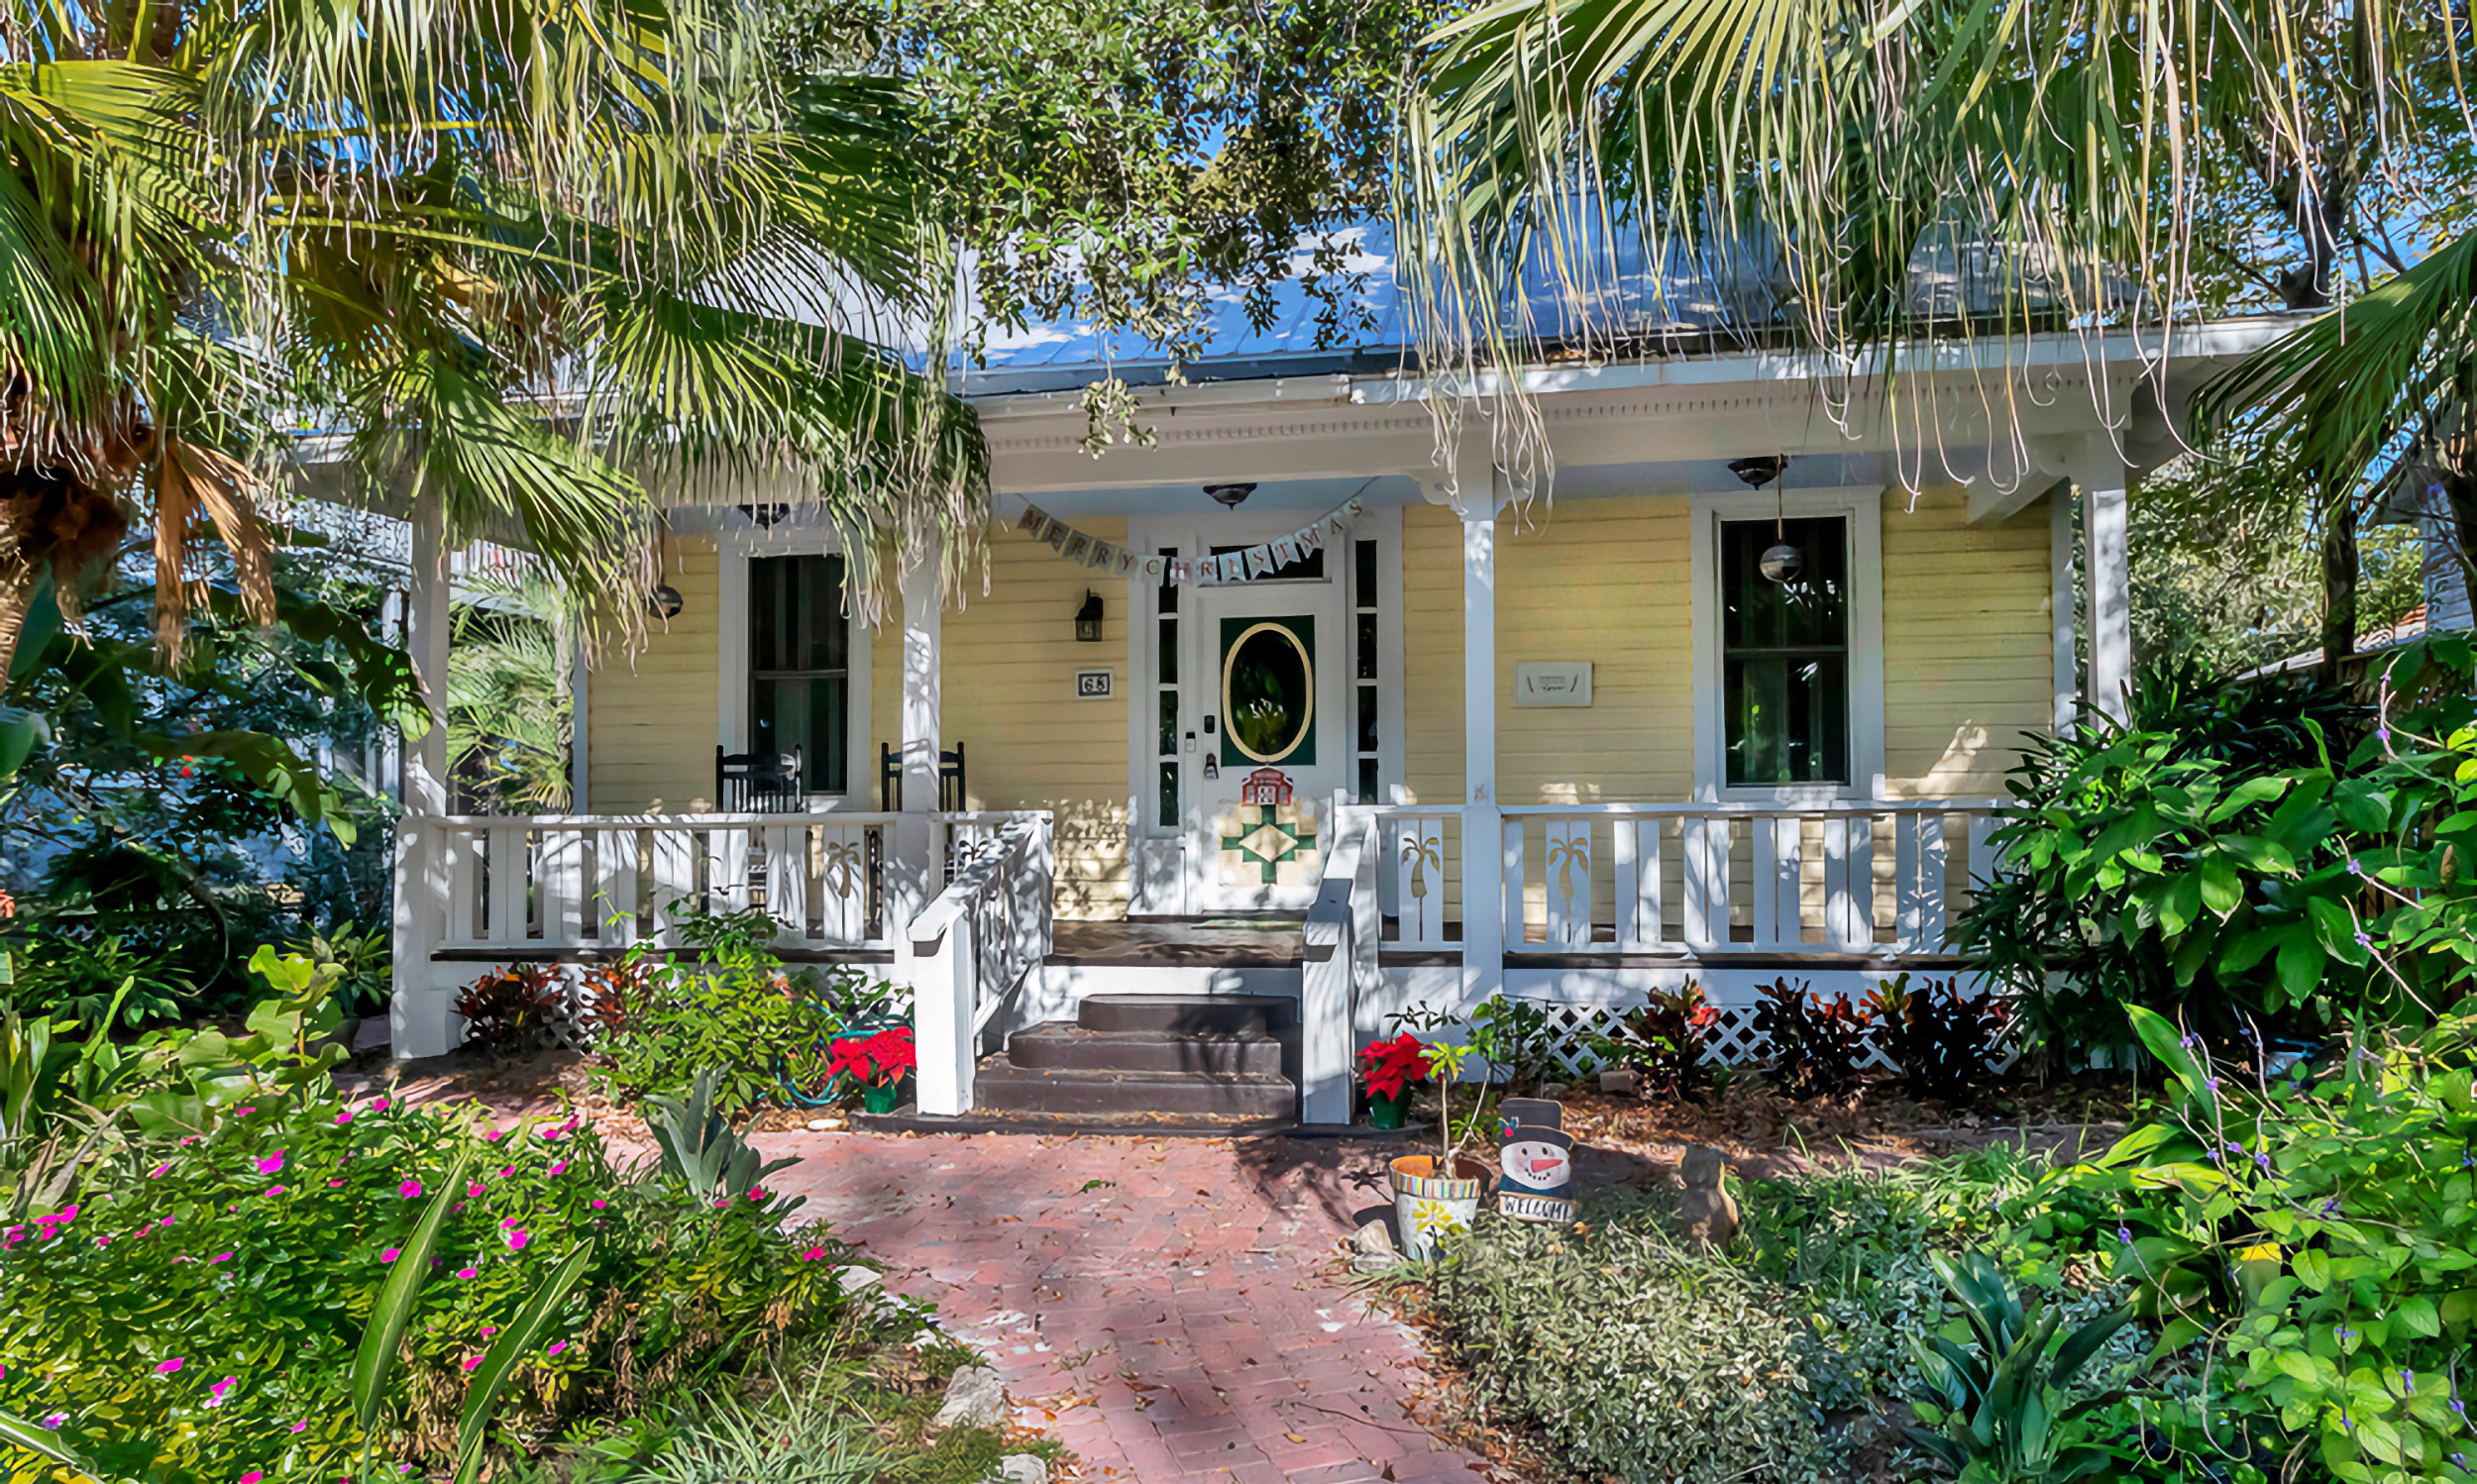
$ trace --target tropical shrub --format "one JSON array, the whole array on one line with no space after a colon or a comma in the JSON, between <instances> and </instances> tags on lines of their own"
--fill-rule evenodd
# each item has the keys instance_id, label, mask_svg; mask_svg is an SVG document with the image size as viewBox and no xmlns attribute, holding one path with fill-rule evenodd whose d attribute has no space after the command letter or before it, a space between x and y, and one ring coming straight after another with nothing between
<instances>
[{"instance_id":1,"label":"tropical shrub","mask_svg":"<svg viewBox=\"0 0 2477 1484\"><path fill-rule=\"evenodd\" d=\"M1783 978L1763 991L1752 1024L1763 1045L1762 1062L1770 1078L1789 1096L1800 1099L1845 1094L1860 1082L1869 1054L1867 1016L1844 993L1827 1000Z\"/></svg>"},{"instance_id":2,"label":"tropical shrub","mask_svg":"<svg viewBox=\"0 0 2477 1484\"><path fill-rule=\"evenodd\" d=\"M1447 1007L1425 1007L1393 1012L1386 1021L1397 1033L1454 1031L1466 1048L1486 1061L1491 1078L1518 1086L1536 1086L1553 1078L1559 1070L1546 1007L1530 1001L1495 993L1467 1012Z\"/></svg>"},{"instance_id":3,"label":"tropical shrub","mask_svg":"<svg viewBox=\"0 0 2477 1484\"><path fill-rule=\"evenodd\" d=\"M527 1056L548 1046L554 1021L566 1008L567 987L560 969L546 964L519 964L490 971L460 992L453 1007L466 1026L467 1044L493 1056Z\"/></svg>"},{"instance_id":4,"label":"tropical shrub","mask_svg":"<svg viewBox=\"0 0 2477 1484\"><path fill-rule=\"evenodd\" d=\"M760 1152L713 1109L714 1074L700 1070L686 1098L651 1095L645 1101L647 1130L659 1149L662 1175L694 1200L724 1204L753 1198L763 1202L761 1181L798 1160L789 1157L762 1164ZM796 1197L783 1210L787 1211L803 1203Z\"/></svg>"},{"instance_id":5,"label":"tropical shrub","mask_svg":"<svg viewBox=\"0 0 2477 1484\"><path fill-rule=\"evenodd\" d=\"M1470 1235L1454 1245L1436 1278L1436 1296L1484 1401L1530 1422L1558 1460L1577 1474L1644 1484L1700 1484L1808 1477L1824 1461L1824 1439L1807 1373L1816 1333L1778 1284L1744 1267L1682 1249L1654 1221L1608 1222L1581 1233L1482 1217Z\"/></svg>"},{"instance_id":6,"label":"tropical shrub","mask_svg":"<svg viewBox=\"0 0 2477 1484\"><path fill-rule=\"evenodd\" d=\"M1982 890L1955 931L1975 966L2014 990L2033 1038L2066 1054L2087 1044L2129 1044L2124 1005L2180 1014L2191 1028L2225 1044L2244 1030L2312 1036L2361 1014L2423 1016L2419 1008L2455 998L2445 986L2468 963L2471 878L2460 837L2477 824L2477 787L2458 772L2477 752L2469 731L2470 649L2465 636L2441 635L2401 651L2381 677L2382 704L2353 744L2314 696L2284 702L2181 701L2122 726L2095 717L2069 737L2034 739L2009 785L2020 811L1992 837L2008 869Z\"/></svg>"},{"instance_id":7,"label":"tropical shrub","mask_svg":"<svg viewBox=\"0 0 2477 1484\"><path fill-rule=\"evenodd\" d=\"M1962 996L1956 979L1926 979L1913 990L1907 972L1880 984L1863 1006L1875 1045L1895 1063L1902 1088L1912 1097L1956 1102L1964 1100L1995 1078L2008 1017L2002 1001L1992 995Z\"/></svg>"},{"instance_id":8,"label":"tropical shrub","mask_svg":"<svg viewBox=\"0 0 2477 1484\"><path fill-rule=\"evenodd\" d=\"M2095 1390L2083 1384L2083 1373L2133 1316L2120 1308L2065 1330L2062 1310L2024 1303L2014 1283L1990 1257L1974 1252L1957 1259L1938 1253L1931 1260L1972 1331L1966 1342L1938 1334L1917 1342L1921 1378L1908 1394L1919 1423L1906 1430L1908 1438L1966 1484L2062 1484L2117 1468L2118 1451L2096 1439L2120 1429L2101 1415L2124 1399L2124 1389Z\"/></svg>"},{"instance_id":9,"label":"tropical shrub","mask_svg":"<svg viewBox=\"0 0 2477 1484\"><path fill-rule=\"evenodd\" d=\"M107 1007L119 1000L118 1022L129 1027L178 1016L196 990L170 953L132 946L116 934L73 931L54 923L38 921L8 946L14 983L0 984L0 999L29 1014L65 1014L92 1026L102 1026Z\"/></svg>"},{"instance_id":10,"label":"tropical shrub","mask_svg":"<svg viewBox=\"0 0 2477 1484\"><path fill-rule=\"evenodd\" d=\"M1718 1010L1706 1003L1699 985L1688 982L1676 991L1653 989L1642 1007L1625 1014L1614 1033L1593 1033L1588 1044L1593 1056L1605 1065L1624 1067L1637 1072L1639 1092L1649 1096L1692 1098L1710 1085L1712 1068L1704 1059L1712 1031L1718 1021Z\"/></svg>"},{"instance_id":11,"label":"tropical shrub","mask_svg":"<svg viewBox=\"0 0 2477 1484\"><path fill-rule=\"evenodd\" d=\"M2477 1444L2458 1380L2477 1318L2477 1000L2468 1000L2415 1038L2370 1029L2318 1075L2274 1078L2217 1060L2205 1039L2137 1007L2130 1013L2147 1049L2174 1074L2174 1116L2135 1130L2104 1156L2057 1175L2037 1192L2038 1208L2009 1239L2014 1250L2047 1267L2096 1256L2138 1290L2168 1348L2202 1343L2212 1358L2212 1388L2164 1415L2177 1445L2207 1462L2249 1458L2257 1444L2314 1455L2332 1477L2355 1484L2469 1478Z\"/></svg>"},{"instance_id":12,"label":"tropical shrub","mask_svg":"<svg viewBox=\"0 0 2477 1484\"><path fill-rule=\"evenodd\" d=\"M632 1097L684 1091L697 1071L714 1073L714 1107L733 1119L792 1091L820 1094L832 1081L830 1044L847 1029L879 1030L909 1018L909 1007L895 987L848 968L788 970L770 944L777 925L761 908L730 914L680 913L676 920L686 950L674 953L633 944L618 961L587 972L592 1048L613 1091Z\"/></svg>"},{"instance_id":13,"label":"tropical shrub","mask_svg":"<svg viewBox=\"0 0 2477 1484\"><path fill-rule=\"evenodd\" d=\"M43 1423L116 1476L221 1484L253 1474L305 1481L349 1472L364 1443L347 1388L376 1292L430 1202L451 1201L428 1283L402 1342L400 1401L373 1440L382 1456L436 1465L453 1455L459 1406L483 1352L559 1264L592 1244L587 1270L542 1348L528 1356L499 1414L501 1442L527 1449L583 1409L625 1417L697 1371L751 1360L838 1317L837 1245L815 1232L782 1229L773 1198L698 1203L623 1178L592 1127L575 1118L501 1129L380 1098L347 1102L316 1084L215 1112L199 1132L132 1148L115 1163L108 1190L1 1233L0 1411Z\"/></svg>"}]
</instances>

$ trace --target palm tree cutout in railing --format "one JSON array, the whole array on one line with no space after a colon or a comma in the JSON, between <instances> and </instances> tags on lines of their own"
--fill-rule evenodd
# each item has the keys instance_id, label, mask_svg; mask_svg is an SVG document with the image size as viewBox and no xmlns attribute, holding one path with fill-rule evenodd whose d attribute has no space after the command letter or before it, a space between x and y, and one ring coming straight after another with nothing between
<instances>
[{"instance_id":1,"label":"palm tree cutout in railing","mask_svg":"<svg viewBox=\"0 0 2477 1484\"><path fill-rule=\"evenodd\" d=\"M823 847L821 877L834 891L838 898L846 898L852 895L861 873L862 851L857 840L829 841Z\"/></svg>"},{"instance_id":2,"label":"palm tree cutout in railing","mask_svg":"<svg viewBox=\"0 0 2477 1484\"><path fill-rule=\"evenodd\" d=\"M1574 873L1579 870L1587 886L1590 867L1590 843L1587 835L1573 834L1551 842L1548 855L1548 869L1557 874L1562 900L1570 901L1575 898Z\"/></svg>"},{"instance_id":3,"label":"palm tree cutout in railing","mask_svg":"<svg viewBox=\"0 0 2477 1484\"><path fill-rule=\"evenodd\" d=\"M1441 839L1409 833L1401 841L1402 860L1412 869L1408 891L1414 900L1423 900L1429 893L1426 874L1431 868L1442 874Z\"/></svg>"}]
</instances>

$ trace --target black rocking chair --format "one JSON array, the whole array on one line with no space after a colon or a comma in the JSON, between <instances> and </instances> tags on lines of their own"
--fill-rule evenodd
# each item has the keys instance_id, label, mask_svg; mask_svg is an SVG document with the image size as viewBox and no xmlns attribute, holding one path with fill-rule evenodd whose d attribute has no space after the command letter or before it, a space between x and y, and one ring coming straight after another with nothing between
<instances>
[{"instance_id":1,"label":"black rocking chair","mask_svg":"<svg viewBox=\"0 0 2477 1484\"><path fill-rule=\"evenodd\" d=\"M717 744L715 768L716 807L722 813L800 812L806 809L805 760L802 748L779 754L728 754Z\"/></svg>"},{"instance_id":2,"label":"black rocking chair","mask_svg":"<svg viewBox=\"0 0 2477 1484\"><path fill-rule=\"evenodd\" d=\"M960 812L966 795L965 747L959 740L954 749L938 753L939 811ZM881 809L886 812L900 811L903 759L898 749L891 744L881 744Z\"/></svg>"}]
</instances>

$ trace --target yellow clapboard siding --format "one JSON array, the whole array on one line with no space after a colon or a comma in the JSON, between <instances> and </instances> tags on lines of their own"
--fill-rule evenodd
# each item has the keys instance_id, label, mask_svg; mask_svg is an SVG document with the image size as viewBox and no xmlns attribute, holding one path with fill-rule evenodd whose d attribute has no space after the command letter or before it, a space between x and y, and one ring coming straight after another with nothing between
<instances>
[{"instance_id":1,"label":"yellow clapboard siding","mask_svg":"<svg viewBox=\"0 0 2477 1484\"><path fill-rule=\"evenodd\" d=\"M2001 795L2003 774L2017 762L2021 733L2048 729L2052 710L2049 509L2040 501L2002 521L1968 522L1966 491L1946 487L1921 494L1912 510L1897 492L1886 492L1883 527L1886 775L1887 791L1900 797Z\"/></svg>"},{"instance_id":2,"label":"yellow clapboard siding","mask_svg":"<svg viewBox=\"0 0 2477 1484\"><path fill-rule=\"evenodd\" d=\"M966 745L969 807L990 809L1044 808L1055 812L1054 848L1057 912L1068 917L1123 916L1131 894L1127 849L1128 768L1126 581L1069 564L1043 544L1002 534L990 541L990 590L945 613L942 623L941 746ZM1088 588L1104 596L1104 641L1083 644L1074 639L1073 616ZM1105 668L1116 673L1115 696L1101 701L1075 698L1075 671ZM1085 519L1077 528L1115 542L1125 536L1125 520Z\"/></svg>"},{"instance_id":3,"label":"yellow clapboard siding","mask_svg":"<svg viewBox=\"0 0 2477 1484\"><path fill-rule=\"evenodd\" d=\"M683 611L666 626L655 621L644 648L633 656L615 650L606 654L588 682L588 803L596 812L684 811L708 807L712 791L713 751L719 731L716 713L719 619L716 560L712 541L687 538L672 543L666 579L684 597Z\"/></svg>"}]
</instances>

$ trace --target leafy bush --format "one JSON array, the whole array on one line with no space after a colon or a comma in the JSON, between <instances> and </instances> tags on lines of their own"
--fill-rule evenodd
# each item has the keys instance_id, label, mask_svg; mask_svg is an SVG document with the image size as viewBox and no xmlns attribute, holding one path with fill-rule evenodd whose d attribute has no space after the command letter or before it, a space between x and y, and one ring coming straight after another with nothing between
<instances>
[{"instance_id":1,"label":"leafy bush","mask_svg":"<svg viewBox=\"0 0 2477 1484\"><path fill-rule=\"evenodd\" d=\"M1863 1007L1876 1045L1896 1064L1903 1089L1913 1097L1960 1102L1994 1078L2008 1017L2002 1002L1992 995L1964 998L1955 979L1927 980L1913 990L1905 973L1879 985Z\"/></svg>"},{"instance_id":2,"label":"leafy bush","mask_svg":"<svg viewBox=\"0 0 2477 1484\"><path fill-rule=\"evenodd\" d=\"M384 1456L437 1464L454 1454L458 1409L479 1356L564 1259L592 1243L585 1280L560 1313L553 1341L528 1357L499 1417L502 1443L531 1449L582 1409L626 1416L699 1371L755 1358L833 1322L842 1308L832 1270L841 1249L813 1232L780 1229L776 1202L695 1203L621 1177L592 1127L576 1119L499 1131L381 1098L350 1104L312 1083L267 1101L213 1111L201 1132L131 1150L114 1162L103 1193L1 1234L0 1412L55 1422L57 1434L117 1476L220 1484L253 1473L298 1481L350 1472L363 1443L348 1391L353 1354L379 1285L429 1200L455 1200L437 1248L439 1263L403 1342L401 1405L373 1440Z\"/></svg>"},{"instance_id":3,"label":"leafy bush","mask_svg":"<svg viewBox=\"0 0 2477 1484\"><path fill-rule=\"evenodd\" d=\"M1689 982L1676 991L1651 990L1644 1006L1624 1015L1615 1034L1594 1034L1589 1042L1591 1053L1604 1064L1630 1068L1638 1074L1638 1090L1645 1095L1673 1098L1698 1096L1711 1082L1712 1067L1703 1060L1719 1011L1705 1002L1700 986Z\"/></svg>"},{"instance_id":4,"label":"leafy bush","mask_svg":"<svg viewBox=\"0 0 2477 1484\"><path fill-rule=\"evenodd\" d=\"M2094 1392L2081 1384L2082 1373L2133 1316L2120 1308L2063 1331L2064 1312L2031 1304L2026 1309L2014 1284L1990 1257L1975 1252L1957 1260L1939 1253L1933 1258L1937 1272L1957 1300L1972 1333L1967 1344L1939 1334L1918 1346L1922 1378L1909 1394L1920 1425L1907 1429L1909 1438L1967 1484L2066 1484L2115 1467L2118 1451L2093 1439L2108 1428L2099 1415L2124 1399L2123 1389Z\"/></svg>"},{"instance_id":5,"label":"leafy bush","mask_svg":"<svg viewBox=\"0 0 2477 1484\"><path fill-rule=\"evenodd\" d=\"M133 947L115 933L94 934L39 922L8 947L14 983L0 982L0 998L28 1014L67 1014L90 1026L101 1026L108 1006L119 999L118 1021L130 1027L178 1016L196 990L169 954Z\"/></svg>"},{"instance_id":6,"label":"leafy bush","mask_svg":"<svg viewBox=\"0 0 2477 1484\"><path fill-rule=\"evenodd\" d=\"M1842 993L1828 1001L1810 993L1802 982L1794 987L1784 978L1764 990L1753 1020L1753 1028L1764 1043L1764 1065L1770 1077L1791 1097L1838 1096L1858 1085L1868 1054L1866 1015Z\"/></svg>"},{"instance_id":7,"label":"leafy bush","mask_svg":"<svg viewBox=\"0 0 2477 1484\"><path fill-rule=\"evenodd\" d=\"M775 924L761 909L732 914L681 914L679 932L689 951L674 954L635 944L616 962L588 972L593 1049L613 1090L628 1096L681 1092L699 1069L715 1073L714 1106L732 1119L791 1091L819 1093L832 1082L830 1043L846 1029L874 1031L908 1018L908 1007L895 988L849 969L788 971L770 946Z\"/></svg>"},{"instance_id":8,"label":"leafy bush","mask_svg":"<svg viewBox=\"0 0 2477 1484\"><path fill-rule=\"evenodd\" d=\"M2476 1451L2458 1378L2477 1320L2477 1253L2467 1237L2477 1220L2476 1001L2467 1001L2415 1040L2369 1031L2319 1077L2273 1080L2214 1063L2204 1040L2137 1007L2131 1015L2146 1045L2174 1074L2179 1092L2175 1117L2137 1129L2104 1156L2049 1180L2011 1245L2042 1266L2098 1257L2138 1290L2164 1329L2163 1347L2206 1343L2214 1386L2166 1414L2176 1444L2205 1463L2247 1458L2258 1441L2283 1455L2305 1447L2339 1481L2467 1480Z\"/></svg>"},{"instance_id":9,"label":"leafy bush","mask_svg":"<svg viewBox=\"0 0 2477 1484\"><path fill-rule=\"evenodd\" d=\"M657 1094L646 1098L646 1128L659 1149L663 1176L676 1182L691 1199L725 1203L752 1198L765 1177L798 1161L791 1157L760 1164L761 1154L713 1109L714 1075L709 1069L699 1073L686 1099L676 1099Z\"/></svg>"},{"instance_id":10,"label":"leafy bush","mask_svg":"<svg viewBox=\"0 0 2477 1484\"><path fill-rule=\"evenodd\" d=\"M1807 1374L1814 1333L1777 1283L1747 1269L1681 1249L1653 1221L1604 1222L1583 1233L1482 1218L1470 1236L1456 1245L1437 1277L1437 1297L1484 1399L1533 1423L1560 1461L1578 1474L1615 1477L1633 1484L1701 1484L1812 1477L1824 1460L1824 1440Z\"/></svg>"},{"instance_id":11,"label":"leafy bush","mask_svg":"<svg viewBox=\"0 0 2477 1484\"><path fill-rule=\"evenodd\" d=\"M542 964L520 964L490 971L459 993L454 1008L465 1024L468 1044L494 1056L527 1056L548 1046L553 1019L564 1010L568 989L558 969Z\"/></svg>"},{"instance_id":12,"label":"leafy bush","mask_svg":"<svg viewBox=\"0 0 2477 1484\"><path fill-rule=\"evenodd\" d=\"M1560 1070L1555 1057L1547 1009L1539 1003L1495 993L1467 1012L1452 1007L1423 1007L1391 1013L1386 1022L1396 1033L1454 1031L1469 1050L1488 1062L1491 1078L1517 1086L1535 1087L1554 1078Z\"/></svg>"}]
</instances>

